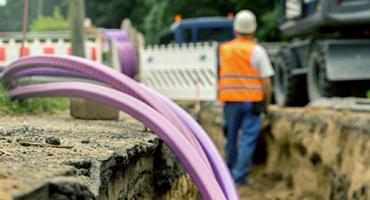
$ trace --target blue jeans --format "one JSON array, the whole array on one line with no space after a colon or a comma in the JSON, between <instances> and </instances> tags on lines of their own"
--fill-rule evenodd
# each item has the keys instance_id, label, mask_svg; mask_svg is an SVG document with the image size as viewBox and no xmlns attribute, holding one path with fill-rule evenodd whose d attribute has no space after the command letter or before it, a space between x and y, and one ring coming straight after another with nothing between
<instances>
[{"instance_id":1,"label":"blue jeans","mask_svg":"<svg viewBox=\"0 0 370 200\"><path fill-rule=\"evenodd\" d=\"M227 133L225 145L226 162L231 171L231 172L236 183L242 184L246 182L245 177L250 170L252 165L252 159L260 129L261 123L261 118L259 114L252 114L252 102L226 102L224 106L224 126L226 126ZM241 133L240 140L238 143L238 133L241 128Z\"/></svg>"}]
</instances>

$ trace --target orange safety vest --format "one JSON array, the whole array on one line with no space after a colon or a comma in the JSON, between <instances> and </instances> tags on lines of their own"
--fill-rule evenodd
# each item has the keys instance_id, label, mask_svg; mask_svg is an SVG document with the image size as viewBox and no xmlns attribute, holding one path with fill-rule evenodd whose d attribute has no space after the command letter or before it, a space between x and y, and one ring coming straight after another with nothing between
<instances>
[{"instance_id":1,"label":"orange safety vest","mask_svg":"<svg viewBox=\"0 0 370 200\"><path fill-rule=\"evenodd\" d=\"M218 97L220 101L225 102L242 102L246 101L251 102L255 102L262 101L264 97L262 82L259 71L252 66L252 53L257 44L253 41L241 38L237 38L233 40L220 45L219 51L220 63L219 73L218 90L219 90Z\"/></svg>"}]
</instances>

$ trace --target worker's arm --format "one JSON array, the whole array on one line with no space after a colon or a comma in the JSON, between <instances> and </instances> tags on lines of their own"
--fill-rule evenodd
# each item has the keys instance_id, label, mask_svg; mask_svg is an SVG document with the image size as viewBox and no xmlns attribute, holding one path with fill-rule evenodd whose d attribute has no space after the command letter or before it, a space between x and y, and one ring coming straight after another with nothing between
<instances>
[{"instance_id":1,"label":"worker's arm","mask_svg":"<svg viewBox=\"0 0 370 200\"><path fill-rule=\"evenodd\" d=\"M254 50L252 57L252 63L255 68L260 72L262 83L262 88L264 93L265 99L264 97L265 111L266 113L268 110L268 106L271 102L271 92L272 94L271 78L274 74L274 71L271 65L268 55L266 51L262 46L258 45Z\"/></svg>"},{"instance_id":2,"label":"worker's arm","mask_svg":"<svg viewBox=\"0 0 370 200\"><path fill-rule=\"evenodd\" d=\"M271 78L269 77L265 77L267 78L262 78L262 80L264 96L265 112L268 112L268 106L270 105L271 101L272 86L271 85Z\"/></svg>"}]
</instances>

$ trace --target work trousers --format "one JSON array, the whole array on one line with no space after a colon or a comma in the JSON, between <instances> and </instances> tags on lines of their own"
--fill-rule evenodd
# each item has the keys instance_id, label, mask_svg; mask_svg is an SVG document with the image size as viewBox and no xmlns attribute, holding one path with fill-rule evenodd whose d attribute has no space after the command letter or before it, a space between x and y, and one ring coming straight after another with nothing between
<instances>
[{"instance_id":1,"label":"work trousers","mask_svg":"<svg viewBox=\"0 0 370 200\"><path fill-rule=\"evenodd\" d=\"M223 113L224 119L224 124L226 132L225 151L227 164L230 169L234 179L236 183L240 184L244 184L246 181L246 174L250 171L252 164L252 160L253 154L255 150L258 137L261 125L261 119L260 114L256 113L252 113L253 102L226 102L224 105L224 109ZM240 132L240 136L237 134Z\"/></svg>"}]
</instances>

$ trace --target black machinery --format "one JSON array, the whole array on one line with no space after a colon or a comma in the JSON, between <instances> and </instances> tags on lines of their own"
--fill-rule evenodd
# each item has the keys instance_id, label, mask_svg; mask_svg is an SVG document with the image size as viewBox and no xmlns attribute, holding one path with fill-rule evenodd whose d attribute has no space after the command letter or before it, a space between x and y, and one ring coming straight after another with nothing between
<instances>
[{"instance_id":1,"label":"black machinery","mask_svg":"<svg viewBox=\"0 0 370 200\"><path fill-rule=\"evenodd\" d=\"M291 39L291 42L281 47L279 51L272 59L276 74L274 78L274 94L276 103L282 106L296 106L305 105L308 101L312 101L321 97L344 96L354 96L363 97L370 88L370 0L279 0L280 12L280 28L283 34Z\"/></svg>"}]
</instances>

